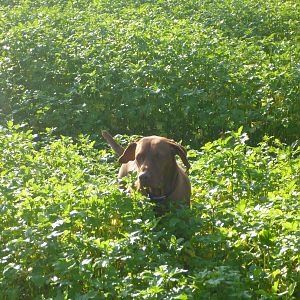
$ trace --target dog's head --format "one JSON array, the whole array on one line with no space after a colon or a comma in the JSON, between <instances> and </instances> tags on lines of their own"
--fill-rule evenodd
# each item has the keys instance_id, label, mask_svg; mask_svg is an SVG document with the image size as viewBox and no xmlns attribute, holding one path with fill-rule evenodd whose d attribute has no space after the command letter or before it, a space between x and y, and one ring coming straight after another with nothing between
<instances>
[{"instance_id":1,"label":"dog's head","mask_svg":"<svg viewBox=\"0 0 300 300\"><path fill-rule=\"evenodd\" d=\"M145 137L136 142L130 144L119 158L119 162L123 164L131 161L135 161L138 177L137 186L143 191L150 192L153 194L160 195L165 192L164 187L174 179L174 175L177 171L177 167L175 156L178 154L188 170L190 166L186 156L186 151L182 146L167 138L155 136L151 136L149 137Z\"/></svg>"}]
</instances>

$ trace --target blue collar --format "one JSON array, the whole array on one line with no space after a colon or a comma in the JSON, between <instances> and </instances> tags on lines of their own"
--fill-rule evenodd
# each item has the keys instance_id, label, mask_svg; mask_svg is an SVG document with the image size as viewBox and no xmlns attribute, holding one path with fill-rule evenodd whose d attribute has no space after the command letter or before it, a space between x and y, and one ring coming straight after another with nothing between
<instances>
[{"instance_id":1,"label":"blue collar","mask_svg":"<svg viewBox=\"0 0 300 300\"><path fill-rule=\"evenodd\" d=\"M150 200L151 201L160 203L166 201L171 194L172 194L175 189L178 177L178 172L175 179L175 186L173 190L171 190L171 192L167 194L159 196L154 196L150 194L148 194L148 197Z\"/></svg>"},{"instance_id":2,"label":"blue collar","mask_svg":"<svg viewBox=\"0 0 300 300\"><path fill-rule=\"evenodd\" d=\"M168 196L166 195L158 196L154 196L150 194L148 194L148 198L152 201L157 202L164 201L166 200Z\"/></svg>"}]
</instances>

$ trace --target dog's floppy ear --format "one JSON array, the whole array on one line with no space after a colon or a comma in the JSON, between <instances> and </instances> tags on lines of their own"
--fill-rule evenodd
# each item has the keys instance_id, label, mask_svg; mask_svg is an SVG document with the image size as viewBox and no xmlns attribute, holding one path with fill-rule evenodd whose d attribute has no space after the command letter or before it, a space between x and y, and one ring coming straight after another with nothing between
<instances>
[{"instance_id":1,"label":"dog's floppy ear","mask_svg":"<svg viewBox=\"0 0 300 300\"><path fill-rule=\"evenodd\" d=\"M181 159L187 170L188 171L190 167L190 164L187 159L187 153L184 147L178 144L172 140L168 140L168 142L172 147L175 151L175 154L179 155Z\"/></svg>"},{"instance_id":2,"label":"dog's floppy ear","mask_svg":"<svg viewBox=\"0 0 300 300\"><path fill-rule=\"evenodd\" d=\"M128 145L128 146L124 151L122 155L120 156L118 161L123 164L128 162L130 161L134 161L135 159L135 150L137 145L136 143L132 143Z\"/></svg>"}]
</instances>

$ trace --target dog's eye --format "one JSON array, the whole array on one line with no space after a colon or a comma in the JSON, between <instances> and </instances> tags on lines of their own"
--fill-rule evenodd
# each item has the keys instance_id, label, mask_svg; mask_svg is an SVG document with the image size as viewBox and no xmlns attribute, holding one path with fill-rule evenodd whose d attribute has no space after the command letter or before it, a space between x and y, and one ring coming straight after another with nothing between
<instances>
[{"instance_id":1,"label":"dog's eye","mask_svg":"<svg viewBox=\"0 0 300 300\"><path fill-rule=\"evenodd\" d=\"M137 164L138 163L142 163L144 158L142 154L138 154L136 157Z\"/></svg>"}]
</instances>

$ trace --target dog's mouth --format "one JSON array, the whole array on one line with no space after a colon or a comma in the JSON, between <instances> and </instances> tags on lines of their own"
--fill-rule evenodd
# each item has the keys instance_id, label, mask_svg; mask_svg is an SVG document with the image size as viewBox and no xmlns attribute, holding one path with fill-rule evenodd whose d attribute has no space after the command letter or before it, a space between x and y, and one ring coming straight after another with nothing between
<instances>
[{"instance_id":1,"label":"dog's mouth","mask_svg":"<svg viewBox=\"0 0 300 300\"><path fill-rule=\"evenodd\" d=\"M140 187L140 191L141 191L143 195L151 196L156 197L162 196L163 194L163 189L159 187L153 187L142 185Z\"/></svg>"}]
</instances>

